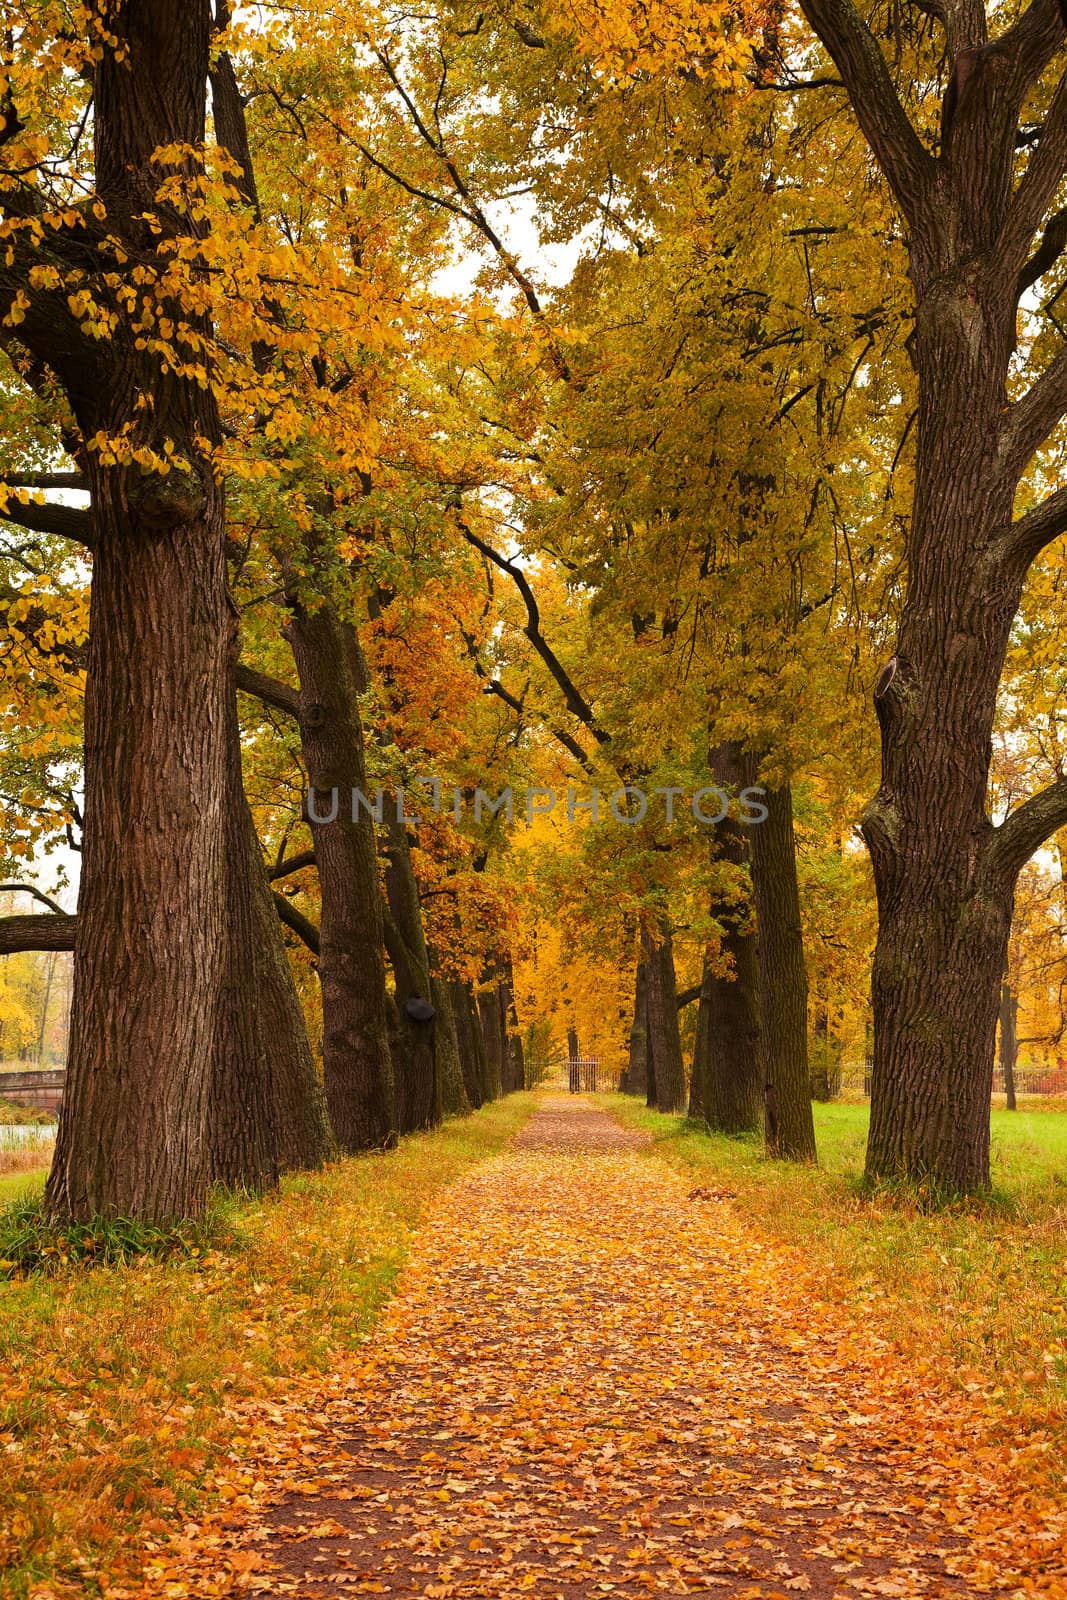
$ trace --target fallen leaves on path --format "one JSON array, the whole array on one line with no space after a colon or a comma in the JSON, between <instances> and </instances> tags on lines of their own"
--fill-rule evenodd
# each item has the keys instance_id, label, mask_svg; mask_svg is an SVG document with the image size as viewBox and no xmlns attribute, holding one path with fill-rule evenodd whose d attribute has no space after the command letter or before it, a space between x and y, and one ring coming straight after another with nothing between
<instances>
[{"instance_id":1,"label":"fallen leaves on path","mask_svg":"<svg viewBox=\"0 0 1067 1600\"><path fill-rule=\"evenodd\" d=\"M766 1243L729 1204L688 1205L686 1184L643 1150L641 1139L579 1103L554 1101L539 1112L507 1153L477 1167L436 1202L373 1343L354 1353L319 1393L302 1396L302 1425L293 1432L293 1407L277 1407L261 1429L264 1459L235 1480L227 1519L190 1528L184 1546L153 1566L149 1590L172 1599L245 1590L279 1596L573 1597L720 1596L746 1600L856 1600L862 1596L930 1597L987 1593L1065 1597L1064 1514L1012 1490L1009 1459L984 1441L981 1419L902 1365L885 1343L825 1303L796 1255Z\"/></svg>"}]
</instances>

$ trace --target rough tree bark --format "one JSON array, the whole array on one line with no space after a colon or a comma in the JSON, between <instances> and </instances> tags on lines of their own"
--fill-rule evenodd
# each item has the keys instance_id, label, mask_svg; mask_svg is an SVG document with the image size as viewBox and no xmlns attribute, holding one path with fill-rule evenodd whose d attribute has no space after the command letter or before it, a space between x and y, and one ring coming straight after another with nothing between
<instances>
[{"instance_id":1,"label":"rough tree bark","mask_svg":"<svg viewBox=\"0 0 1067 1600\"><path fill-rule=\"evenodd\" d=\"M437 1012L436 1038L442 1114L446 1116L466 1114L471 1108L464 1081L458 1032L451 988L447 979L431 974L431 1000Z\"/></svg>"},{"instance_id":2,"label":"rough tree bark","mask_svg":"<svg viewBox=\"0 0 1067 1600\"><path fill-rule=\"evenodd\" d=\"M655 1107L664 1112L681 1112L686 1106L686 1086L678 1020L677 996L671 933L669 927L662 925L653 930L648 918L642 918L641 935L646 966L647 992L648 1081L655 1090Z\"/></svg>"},{"instance_id":3,"label":"rough tree bark","mask_svg":"<svg viewBox=\"0 0 1067 1600\"><path fill-rule=\"evenodd\" d=\"M788 785L765 791L766 819L750 828L751 873L757 917L759 988L762 1013L762 1055L766 1087L771 1086L776 1109L776 1140L773 1154L795 1160L814 1160L816 1154L807 1051L807 983L797 875L791 789Z\"/></svg>"},{"instance_id":4,"label":"rough tree bark","mask_svg":"<svg viewBox=\"0 0 1067 1600\"><path fill-rule=\"evenodd\" d=\"M93 501L96 538L86 701L84 843L66 1093L46 1205L54 1217L84 1219L96 1213L157 1218L198 1215L209 1181L205 1134L227 931L223 862L229 615L227 611L223 497L197 441L220 437L214 401L195 381L162 371L152 354L139 348L128 318L120 318L110 342L93 350L59 295L35 298L18 336L62 381L85 439L102 430L162 454L168 442L184 469L162 476L87 450L83 464ZM163 172L151 159L158 146L203 143L210 26L207 8L164 1L122 9L109 20L124 57L105 47L94 82L96 186L108 223L133 258L152 260L160 246L142 214L161 214L163 243L187 231L188 220L155 203ZM9 271L0 282L4 312L13 282Z\"/></svg>"},{"instance_id":5,"label":"rough tree bark","mask_svg":"<svg viewBox=\"0 0 1067 1600\"><path fill-rule=\"evenodd\" d=\"M903 1177L957 1192L989 1184L989 1107L996 1027L1016 874L1035 849L1067 820L1067 780L1032 797L996 828L986 811L993 719L1006 648L1028 568L1040 551L1067 528L1067 489L1059 488L1013 522L1014 495L1029 464L1067 410L1067 351L1054 354L1028 390L1009 397L1008 378L1016 348L1018 300L1056 263L1067 240L1064 213L1054 210L1067 162L1067 79L1054 63L1066 36L1059 0L1035 0L993 40L983 4L952 0L936 9L953 66L935 156L903 109L881 48L850 0L802 0L803 10L837 65L859 122L905 217L916 316L912 342L919 383L914 496L908 544L907 590L895 650L874 691L882 742L882 785L863 818L878 894L879 928L872 983L875 1036L868 1174L873 1179ZM1040 131L1021 134L1021 122L1037 115Z\"/></svg>"},{"instance_id":6,"label":"rough tree bark","mask_svg":"<svg viewBox=\"0 0 1067 1600\"><path fill-rule=\"evenodd\" d=\"M503 1072L505 1064L506 1040L501 1023L501 1015L494 962L487 967L477 991L477 1005L486 1066L486 1099L496 1099L501 1095L503 1088Z\"/></svg>"},{"instance_id":7,"label":"rough tree bark","mask_svg":"<svg viewBox=\"0 0 1067 1600\"><path fill-rule=\"evenodd\" d=\"M449 989L452 1000L464 1083L470 1105L476 1109L491 1099L488 1080L488 1067L478 1005L471 986L461 980L450 980Z\"/></svg>"},{"instance_id":8,"label":"rough tree bark","mask_svg":"<svg viewBox=\"0 0 1067 1600\"><path fill-rule=\"evenodd\" d=\"M385 801L386 911L386 943L394 975L397 1016L394 1070L398 1129L402 1133L433 1127L441 1120L441 1095L437 1063L437 1019L427 1022L412 1018L406 1010L407 1002L421 999L432 1004L429 957L425 941L419 893L412 864L406 825L397 815L396 798L390 795Z\"/></svg>"},{"instance_id":9,"label":"rough tree bark","mask_svg":"<svg viewBox=\"0 0 1067 1600\"><path fill-rule=\"evenodd\" d=\"M758 944L750 894L738 892L713 904L712 911L722 930L719 958L713 965L705 963L700 995L692 1077L691 1115L702 1117L714 1129L731 1135L758 1131L764 1124L764 1086ZM747 869L752 834L765 824L745 825L729 816L716 826L714 839L717 856L736 869L739 875ZM752 780L740 747L732 742L713 747L709 760L711 777L724 792L737 792Z\"/></svg>"},{"instance_id":10,"label":"rough tree bark","mask_svg":"<svg viewBox=\"0 0 1067 1600\"><path fill-rule=\"evenodd\" d=\"M284 631L293 651L300 687L297 716L310 787L309 802L322 900L319 967L324 1019L323 1063L326 1098L335 1135L341 1148L352 1151L391 1144L396 1134L393 1070L387 1024L383 920L374 821L364 808L353 805L353 793L365 791L366 777L357 693L362 668L354 633L326 597L306 597L291 583L286 590L291 619Z\"/></svg>"}]
</instances>

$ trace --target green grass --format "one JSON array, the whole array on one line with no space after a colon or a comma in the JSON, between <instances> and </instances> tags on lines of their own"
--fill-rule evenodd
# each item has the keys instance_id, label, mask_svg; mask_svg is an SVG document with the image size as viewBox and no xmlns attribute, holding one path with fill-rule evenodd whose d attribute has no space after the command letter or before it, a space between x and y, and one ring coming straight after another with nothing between
<instances>
[{"instance_id":1,"label":"green grass","mask_svg":"<svg viewBox=\"0 0 1067 1600\"><path fill-rule=\"evenodd\" d=\"M277 1192L258 1201L231 1200L222 1207L229 1232L218 1246L199 1256L141 1257L131 1265L67 1265L0 1285L0 1432L6 1444L0 1484L0 1597L25 1600L34 1592L90 1600L117 1586L137 1589L144 1554L191 1516L208 1513L235 1491L234 1474L246 1471L286 1429L272 1425L264 1437L245 1440L250 1402L302 1408L315 1374L329 1371L369 1334L405 1259L411 1237L431 1199L470 1165L500 1149L531 1112L532 1095L512 1095L433 1133L404 1139L396 1151L343 1160L320 1172L291 1175Z\"/></svg>"},{"instance_id":2,"label":"green grass","mask_svg":"<svg viewBox=\"0 0 1067 1600\"><path fill-rule=\"evenodd\" d=\"M1037 1465L1062 1483L1067 1459L1067 1109L992 1112L994 1191L988 1198L957 1202L932 1212L904 1195L866 1194L861 1185L868 1107L838 1103L814 1107L820 1168L766 1160L757 1140L730 1139L698 1130L681 1119L649 1111L629 1096L603 1095L598 1102L628 1124L648 1130L652 1154L699 1182L711 1181L735 1191L737 1207L767 1234L800 1250L813 1262L830 1291L895 1342L910 1361L934 1365L949 1382L985 1396L996 1426L1030 1440Z\"/></svg>"},{"instance_id":3,"label":"green grass","mask_svg":"<svg viewBox=\"0 0 1067 1600\"><path fill-rule=\"evenodd\" d=\"M0 1206L6 1206L12 1202L21 1200L28 1196L35 1196L43 1191L48 1169L43 1167L0 1176Z\"/></svg>"},{"instance_id":4,"label":"green grass","mask_svg":"<svg viewBox=\"0 0 1067 1600\"><path fill-rule=\"evenodd\" d=\"M995 1107L991 1113L991 1167L994 1192L1021 1202L1029 1192L1036 1197L1054 1191L1058 1182L1067 1186L1067 1106L1053 1101L1048 1106L1011 1112ZM867 1103L834 1102L814 1105L819 1162L829 1173L859 1175L863 1168L869 1113Z\"/></svg>"}]
</instances>

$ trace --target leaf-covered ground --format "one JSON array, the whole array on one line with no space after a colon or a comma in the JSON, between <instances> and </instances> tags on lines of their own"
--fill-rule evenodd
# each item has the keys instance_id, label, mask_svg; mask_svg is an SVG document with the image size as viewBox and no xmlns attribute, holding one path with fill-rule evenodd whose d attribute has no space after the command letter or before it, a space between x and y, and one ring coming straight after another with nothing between
<instances>
[{"instance_id":1,"label":"leaf-covered ground","mask_svg":"<svg viewBox=\"0 0 1067 1600\"><path fill-rule=\"evenodd\" d=\"M865 1330L822 1293L798 1254L761 1236L720 1189L690 1189L680 1175L643 1151L643 1137L580 1102L548 1101L505 1153L479 1165L434 1202L374 1342L260 1417L255 1455L235 1464L228 1514L190 1525L185 1540L150 1568L150 1590L174 1597L246 1589L274 1595L601 1596L841 1597L972 1594L1065 1595L1065 1512L1025 1491L1013 1478L1011 1458L949 1389L914 1375L873 1327Z\"/></svg>"}]
</instances>

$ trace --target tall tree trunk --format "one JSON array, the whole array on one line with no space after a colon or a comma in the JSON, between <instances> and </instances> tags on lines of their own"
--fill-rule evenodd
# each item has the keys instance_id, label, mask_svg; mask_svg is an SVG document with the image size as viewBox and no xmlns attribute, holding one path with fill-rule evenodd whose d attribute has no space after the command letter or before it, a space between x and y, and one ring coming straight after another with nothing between
<instances>
[{"instance_id":1,"label":"tall tree trunk","mask_svg":"<svg viewBox=\"0 0 1067 1600\"><path fill-rule=\"evenodd\" d=\"M751 898L751 881L746 872L750 857L751 835L767 824L745 825L729 816L715 827L716 856L734 867L740 884L734 893L715 900L711 911L721 927L719 960L714 966L727 965L725 974L705 964L699 1002L693 1076L700 1105L692 1114L703 1116L711 1128L731 1135L759 1131L764 1125L764 1077L758 940ZM738 744L730 742L713 747L709 756L710 774L724 792L737 792L751 780L751 771Z\"/></svg>"},{"instance_id":2,"label":"tall tree trunk","mask_svg":"<svg viewBox=\"0 0 1067 1600\"><path fill-rule=\"evenodd\" d=\"M269 892L242 782L239 727L235 695L231 690L227 705L228 769L224 805L224 856L227 926L223 976L212 1055L211 1088L206 1133L210 1182L257 1192L275 1185L278 1175L276 1106L271 1078L270 1047L260 1009L256 947L263 930L256 908L258 875L265 893ZM272 937L281 940L272 904Z\"/></svg>"},{"instance_id":3,"label":"tall tree trunk","mask_svg":"<svg viewBox=\"0 0 1067 1600\"><path fill-rule=\"evenodd\" d=\"M663 924L653 932L648 920L643 917L641 933L647 971L647 1005L649 1052L648 1075L655 1085L655 1106L663 1112L680 1112L686 1108L686 1087L678 1019L677 994L670 928Z\"/></svg>"},{"instance_id":4,"label":"tall tree trunk","mask_svg":"<svg viewBox=\"0 0 1067 1600\"><path fill-rule=\"evenodd\" d=\"M1007 1109L1013 1111L1017 1109L1015 1075L1018 1053L1017 1019L1018 1015L1018 998L1006 976L1002 981L1000 1003L1000 1034L999 1038L1000 1054L1000 1063L1005 1082Z\"/></svg>"},{"instance_id":5,"label":"tall tree trunk","mask_svg":"<svg viewBox=\"0 0 1067 1600\"><path fill-rule=\"evenodd\" d=\"M307 604L292 584L287 595L292 617L285 631L293 652L300 685L298 719L310 786L309 801L322 901L319 968L323 1005L323 1060L325 1091L332 1126L341 1149L352 1151L389 1145L396 1136L393 1071L387 1023L383 921L373 820L364 808L354 806L353 793L366 791L363 737L357 694L361 664L353 628L340 619L330 600Z\"/></svg>"},{"instance_id":6,"label":"tall tree trunk","mask_svg":"<svg viewBox=\"0 0 1067 1600\"><path fill-rule=\"evenodd\" d=\"M777 1140L773 1153L793 1160L814 1160L816 1155L807 1052L807 983L797 873L791 790L788 784L765 792L766 819L750 827L751 870L758 925L758 955L765 1082L772 1087L776 1113Z\"/></svg>"},{"instance_id":7,"label":"tall tree trunk","mask_svg":"<svg viewBox=\"0 0 1067 1600\"><path fill-rule=\"evenodd\" d=\"M420 1001L432 1004L429 959L424 933L421 908L405 823L398 818L395 797L386 799L386 841L387 945L394 972L397 1015L397 1054L394 1067L398 1130L403 1133L437 1126L441 1118L441 1097L437 1065L437 1019L423 1021L409 1013L409 1005Z\"/></svg>"},{"instance_id":8,"label":"tall tree trunk","mask_svg":"<svg viewBox=\"0 0 1067 1600\"><path fill-rule=\"evenodd\" d=\"M708 1008L706 993L710 978L710 964L706 955L703 963L701 987L698 1003L690 1077L688 1113L691 1120L706 1121L708 1057Z\"/></svg>"},{"instance_id":9,"label":"tall tree trunk","mask_svg":"<svg viewBox=\"0 0 1067 1600\"><path fill-rule=\"evenodd\" d=\"M274 1110L275 1156L280 1171L309 1169L321 1166L335 1151L323 1085L309 1041L303 1010L295 985L253 821L242 790L240 816L248 865L246 880L252 887L254 983Z\"/></svg>"},{"instance_id":10,"label":"tall tree trunk","mask_svg":"<svg viewBox=\"0 0 1067 1600\"><path fill-rule=\"evenodd\" d=\"M163 372L128 324L119 324L101 357L89 353L80 375L70 351L59 365L84 438L101 431L162 455L166 446L182 469L163 476L132 465L105 465L106 454L87 450L83 463L94 509L95 543L85 723L85 822L69 1056L63 1110L45 1204L53 1217L85 1219L96 1213L152 1218L195 1216L203 1210L208 1175L205 1134L228 927L223 850L227 760L228 648L232 623L226 600L223 495L198 441L220 437L214 401L194 380ZM116 11L109 24L124 50L121 61L106 47L96 68L94 89L96 188L132 256L152 258L159 245L140 216L153 209L161 172L151 159L158 146L202 144L209 45L209 9L170 2ZM189 224L164 210L163 236L183 233ZM156 308L183 322L181 308Z\"/></svg>"},{"instance_id":11,"label":"tall tree trunk","mask_svg":"<svg viewBox=\"0 0 1067 1600\"><path fill-rule=\"evenodd\" d=\"M46 963L46 977L36 1044L35 1059L38 1065L42 1064L52 992L58 956L52 951Z\"/></svg>"},{"instance_id":12,"label":"tall tree trunk","mask_svg":"<svg viewBox=\"0 0 1067 1600\"><path fill-rule=\"evenodd\" d=\"M525 1068L523 1047L515 1004L513 968L511 957L507 955L501 965L501 974L498 985L498 993L501 1012L501 1025L504 1042L506 1069L504 1080L505 1092L521 1091L525 1085Z\"/></svg>"},{"instance_id":13,"label":"tall tree trunk","mask_svg":"<svg viewBox=\"0 0 1067 1600\"><path fill-rule=\"evenodd\" d=\"M452 980L449 987L452 1000L464 1082L471 1107L477 1108L486 1103L490 1097L485 1047L477 1001L469 984L459 980Z\"/></svg>"},{"instance_id":14,"label":"tall tree trunk","mask_svg":"<svg viewBox=\"0 0 1067 1600\"><path fill-rule=\"evenodd\" d=\"M488 1099L496 1099L501 1095L506 1042L501 1025L500 1006L494 971L490 966L478 990L477 1002L486 1066L486 1094Z\"/></svg>"},{"instance_id":15,"label":"tall tree trunk","mask_svg":"<svg viewBox=\"0 0 1067 1600\"><path fill-rule=\"evenodd\" d=\"M471 1107L464 1080L458 1031L451 986L446 979L431 975L431 999L437 1011L436 1032L437 1060L442 1114L446 1116L467 1114Z\"/></svg>"},{"instance_id":16,"label":"tall tree trunk","mask_svg":"<svg viewBox=\"0 0 1067 1600\"><path fill-rule=\"evenodd\" d=\"M647 967L643 959L637 963L634 984L634 1003L633 1018L629 1035L629 1050L626 1077L627 1092L642 1097L647 1097L649 1076L648 1072Z\"/></svg>"},{"instance_id":17,"label":"tall tree trunk","mask_svg":"<svg viewBox=\"0 0 1067 1600\"><path fill-rule=\"evenodd\" d=\"M1027 389L1011 370L1017 354L1020 298L1056 261L1061 213L1053 211L1067 166L1067 78L1063 70L1064 16L1056 5L1038 3L991 31L985 7L954 14L954 76L937 132L915 126L898 96L879 44L856 9L828 0L802 0L803 9L836 63L859 122L904 215L915 310L912 346L919 387L906 591L895 649L874 690L882 747L881 785L862 822L875 876L880 920L872 983L875 1041L867 1173L872 1180L902 1177L956 1193L989 1186L989 1092L1016 874L1031 854L1067 820L1067 781L1058 779L994 828L986 809L998 685L1029 566L1067 527L1067 496L1060 488L1015 519L1015 496L1028 467L1067 413L1067 363L1061 351L1045 361ZM1038 136L1021 131L1037 114Z\"/></svg>"},{"instance_id":18,"label":"tall tree trunk","mask_svg":"<svg viewBox=\"0 0 1067 1600\"><path fill-rule=\"evenodd\" d=\"M567 1044L569 1060L573 1061L580 1058L580 1046L577 1032L575 1027L572 1025L567 1027Z\"/></svg>"},{"instance_id":19,"label":"tall tree trunk","mask_svg":"<svg viewBox=\"0 0 1067 1600\"><path fill-rule=\"evenodd\" d=\"M831 1098L831 1087L832 1065L828 1015L825 1006L820 1006L815 1018L813 1030L813 1059L810 1072L812 1099L825 1102Z\"/></svg>"}]
</instances>

